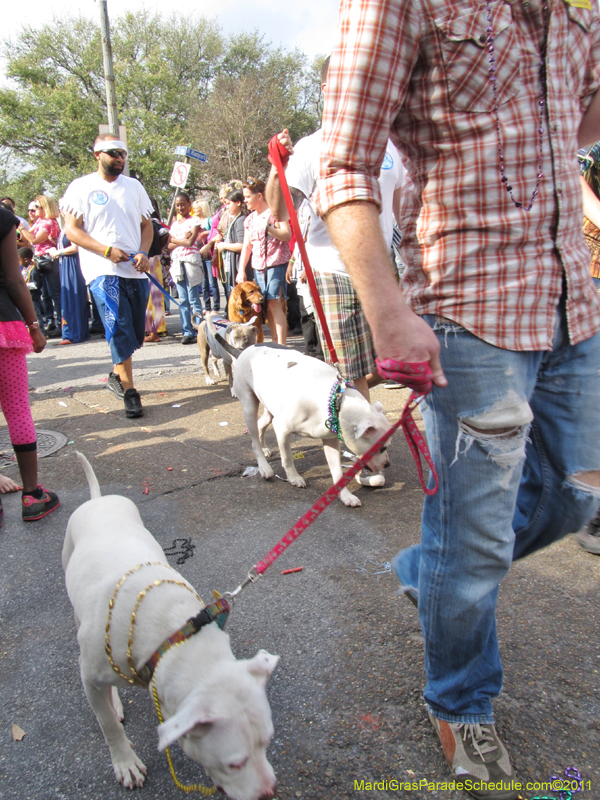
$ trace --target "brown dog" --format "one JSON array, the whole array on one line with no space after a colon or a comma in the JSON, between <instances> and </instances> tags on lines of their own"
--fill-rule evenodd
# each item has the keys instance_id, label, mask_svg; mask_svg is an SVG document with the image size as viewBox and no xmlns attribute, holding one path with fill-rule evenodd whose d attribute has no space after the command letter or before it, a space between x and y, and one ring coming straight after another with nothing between
<instances>
[{"instance_id":1,"label":"brown dog","mask_svg":"<svg viewBox=\"0 0 600 800\"><path fill-rule=\"evenodd\" d=\"M254 317L258 317L253 324L257 330L257 343L262 343L264 339L262 327L263 313L262 307L264 300L263 296L258 286L255 282L245 281L235 286L232 290L228 303L228 317L231 322L247 323Z\"/></svg>"}]
</instances>

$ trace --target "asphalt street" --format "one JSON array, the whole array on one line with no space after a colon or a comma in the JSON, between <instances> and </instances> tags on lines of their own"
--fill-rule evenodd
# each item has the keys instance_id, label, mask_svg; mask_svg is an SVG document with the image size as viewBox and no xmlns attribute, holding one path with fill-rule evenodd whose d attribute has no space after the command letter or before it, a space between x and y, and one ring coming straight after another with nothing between
<instances>
[{"instance_id":1,"label":"asphalt street","mask_svg":"<svg viewBox=\"0 0 600 800\"><path fill-rule=\"evenodd\" d=\"M88 484L73 452L80 449L92 463L104 493L121 493L137 503L145 524L163 547L181 551L181 538L189 541L193 555L178 566L176 553L168 559L206 600L212 589L231 590L330 485L330 476L318 441L297 438L294 445L299 470L308 480L304 490L281 481L241 476L254 461L239 402L230 396L225 379L207 387L196 346L181 346L176 316L168 320L170 337L145 347L134 357L135 376L145 410L143 419L126 420L122 404L105 387L111 359L104 339L62 348L51 340L43 354L29 357L31 406L37 427L65 434L69 444L40 462L40 483L60 493L61 508L39 523L21 523L19 495L3 496L4 522L0 534L0 799L14 800L118 800L130 794L114 780L107 747L80 685L75 627L60 563L62 543L69 515L89 497ZM389 570L389 561L400 548L418 541L422 493L405 439L398 434L392 442L385 489L356 488L363 507L331 506L236 605L227 627L236 656L249 658L261 647L282 657L267 688L276 730L268 752L278 778L279 798L402 798L458 800L464 794L435 786L451 779L423 707L423 645L416 611L406 599L396 597L397 582ZM600 558L584 553L572 537L515 565L501 587L497 622L505 672L504 692L496 703L497 727L507 746L520 780L543 782L575 766L584 780L584 790L572 796L578 799L600 798ZM148 693L134 687L123 692L126 732L149 771L146 786L134 793L141 798L176 798L184 796L172 783L164 754L157 752L156 715ZM400 414L407 393L379 388L373 392L392 421ZM182 782L206 781L201 769L174 746L175 767ZM409 782L429 781L430 787L360 790L361 780ZM524 797L558 797L558 792L531 790ZM273 467L283 477L272 432ZM13 738L13 724L25 732L21 741ZM280 571L302 566L303 571L283 576ZM3 471L17 479L15 465Z\"/></svg>"}]
</instances>

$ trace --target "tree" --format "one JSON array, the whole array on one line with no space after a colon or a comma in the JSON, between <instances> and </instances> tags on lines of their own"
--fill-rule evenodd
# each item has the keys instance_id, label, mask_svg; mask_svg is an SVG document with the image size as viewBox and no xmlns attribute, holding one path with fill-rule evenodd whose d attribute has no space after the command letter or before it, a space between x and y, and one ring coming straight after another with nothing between
<instances>
[{"instance_id":1,"label":"tree","mask_svg":"<svg viewBox=\"0 0 600 800\"><path fill-rule=\"evenodd\" d=\"M203 178L214 191L219 183L235 178L244 179L249 175L265 177L268 172L267 148L269 139L284 127L288 127L294 140L314 131L319 125L320 82L318 72L323 59L318 59L308 68L306 56L297 50L287 53L280 48L273 49L258 32L233 37L226 48L208 99L199 102L191 117L188 129L191 138L201 143L211 157L205 168Z\"/></svg>"},{"instance_id":2,"label":"tree","mask_svg":"<svg viewBox=\"0 0 600 800\"><path fill-rule=\"evenodd\" d=\"M112 39L119 120L127 127L130 168L165 212L173 194L168 184L176 145L191 144L209 155L206 165L194 164L191 174L191 192L214 193L220 181L266 171L266 149L270 136L286 124L296 138L317 128L319 120L319 84L315 64L308 66L306 57L297 50L289 53L266 43L258 33L224 39L214 22L198 17L187 18L184 26L178 20L143 11L136 14L128 13L112 21ZM21 210L36 193L44 192L59 198L70 181L97 168L91 148L100 123L106 122L106 102L99 25L78 15L54 20L39 30L25 26L5 48L9 86L0 89L0 172L4 193L14 197Z\"/></svg>"}]
</instances>

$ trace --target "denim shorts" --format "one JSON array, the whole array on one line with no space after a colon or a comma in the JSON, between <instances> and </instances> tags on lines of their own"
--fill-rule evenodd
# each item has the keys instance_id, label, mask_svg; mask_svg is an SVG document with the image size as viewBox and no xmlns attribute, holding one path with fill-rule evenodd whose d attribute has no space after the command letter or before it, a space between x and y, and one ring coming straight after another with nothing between
<instances>
[{"instance_id":1,"label":"denim shorts","mask_svg":"<svg viewBox=\"0 0 600 800\"><path fill-rule=\"evenodd\" d=\"M119 304L118 327L109 344L114 365L122 363L131 357L136 350L142 347L145 334L146 309L149 295L149 281L145 276L141 279L126 278L119 276ZM92 292L102 320L105 315L105 307L102 295Z\"/></svg>"},{"instance_id":2,"label":"denim shorts","mask_svg":"<svg viewBox=\"0 0 600 800\"><path fill-rule=\"evenodd\" d=\"M287 300L287 284L285 277L288 264L272 266L264 270L254 270L254 280L258 285L266 301L267 300L275 300L279 299L280 295Z\"/></svg>"}]
</instances>

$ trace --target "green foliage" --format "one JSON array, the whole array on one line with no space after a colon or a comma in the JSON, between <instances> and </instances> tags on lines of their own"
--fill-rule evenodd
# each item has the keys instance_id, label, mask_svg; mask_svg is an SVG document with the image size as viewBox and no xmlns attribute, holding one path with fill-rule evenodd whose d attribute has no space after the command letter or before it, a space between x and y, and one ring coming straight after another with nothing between
<instances>
[{"instance_id":1,"label":"green foliage","mask_svg":"<svg viewBox=\"0 0 600 800\"><path fill-rule=\"evenodd\" d=\"M175 158L174 146L187 143L209 155L207 164L193 164L191 192L213 193L221 180L267 172L266 147L270 136L285 126L291 129L293 139L317 129L320 116L319 59L309 66L303 53L272 48L257 32L225 39L213 21L192 17L182 26L180 21L144 11L112 19L111 28L119 121L127 127L130 168L165 212L173 194L168 182ZM4 193L14 197L21 213L34 194L43 191L58 198L72 179L97 168L91 148L100 123L107 122L106 101L99 24L80 16L64 16L37 30L26 25L12 42L5 42L8 84L0 89L0 176Z\"/></svg>"}]
</instances>

